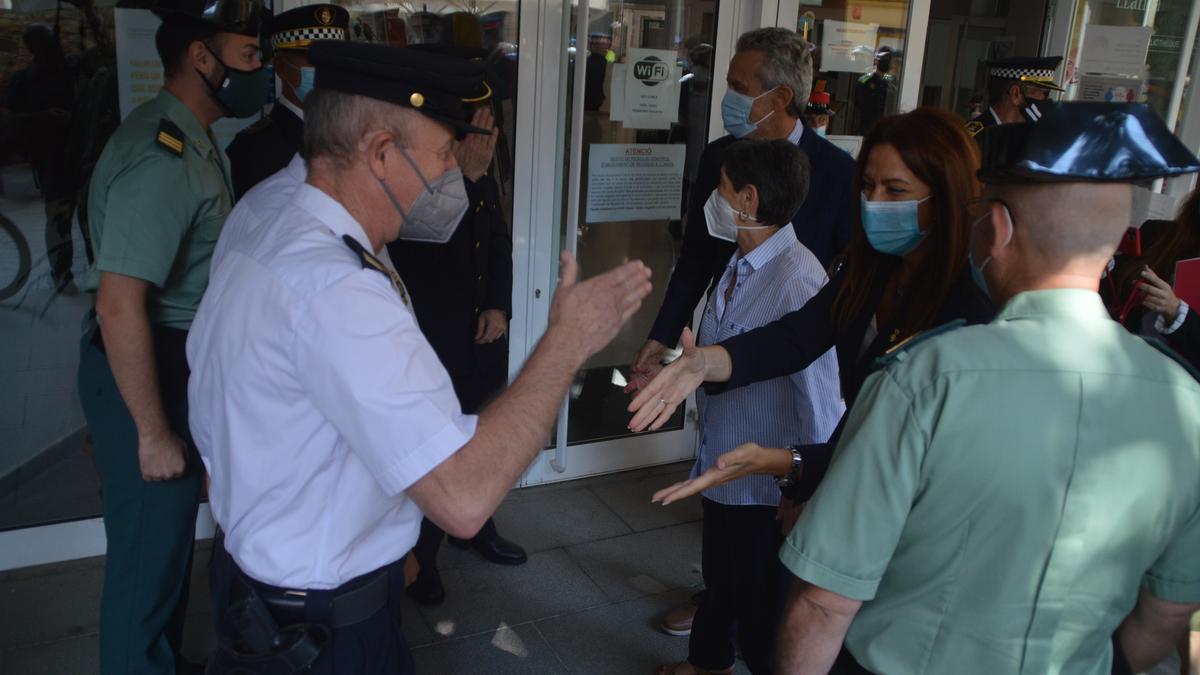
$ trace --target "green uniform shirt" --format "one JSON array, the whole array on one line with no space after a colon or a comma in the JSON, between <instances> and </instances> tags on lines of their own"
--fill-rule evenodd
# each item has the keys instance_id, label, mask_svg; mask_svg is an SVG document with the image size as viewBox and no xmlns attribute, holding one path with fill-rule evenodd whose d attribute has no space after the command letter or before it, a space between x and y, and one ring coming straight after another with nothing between
<instances>
[{"instance_id":1,"label":"green uniform shirt","mask_svg":"<svg viewBox=\"0 0 1200 675\"><path fill-rule=\"evenodd\" d=\"M847 634L846 645L862 665L876 673L1109 673L1111 660L1110 636L1134 605L1141 584L1163 600L1200 602L1200 385L1181 367L1110 319L1096 293L1078 290L1026 292L1011 300L991 325L959 329L914 345L867 381L854 407L828 475L781 550L781 560L797 576L817 586L865 602Z\"/></svg>"},{"instance_id":2,"label":"green uniform shirt","mask_svg":"<svg viewBox=\"0 0 1200 675\"><path fill-rule=\"evenodd\" d=\"M227 157L184 104L164 89L153 99L135 108L108 141L93 173L89 195L89 221L95 258L84 282L84 290L97 291L101 271L143 279L153 285L147 305L151 324L188 329L208 283L210 260L222 226L233 205ZM164 122L172 127L163 138Z\"/></svg>"}]
</instances>

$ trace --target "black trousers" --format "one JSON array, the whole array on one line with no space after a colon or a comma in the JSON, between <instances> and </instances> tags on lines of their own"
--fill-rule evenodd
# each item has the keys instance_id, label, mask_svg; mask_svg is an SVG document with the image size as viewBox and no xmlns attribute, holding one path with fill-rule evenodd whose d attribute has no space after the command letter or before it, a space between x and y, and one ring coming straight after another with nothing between
<instances>
[{"instance_id":1,"label":"black trousers","mask_svg":"<svg viewBox=\"0 0 1200 675\"><path fill-rule=\"evenodd\" d=\"M312 665L305 671L305 675L412 675L415 669L409 648L402 634L400 616L404 585L403 560L387 565L384 571L389 577L387 604L365 621L333 630L331 638ZM239 570L220 542L214 542L213 556L210 562L210 587L212 591L213 614L219 640L233 632L227 616L234 584ZM282 627L302 623L322 623L329 618L316 609L323 603L311 597L304 616L283 616L272 612L276 622ZM333 595L373 580L374 572L348 582L339 588L328 591L309 592L310 596ZM267 590L282 590L255 583L260 592Z\"/></svg>"},{"instance_id":2,"label":"black trousers","mask_svg":"<svg viewBox=\"0 0 1200 675\"><path fill-rule=\"evenodd\" d=\"M733 667L735 655L734 640L735 628L742 655L752 673L773 673L773 652L780 614L785 598L780 589L784 571L777 555L783 539L774 506L729 506L704 498L703 503L702 557L703 577L706 590L694 619L689 642L689 662L700 668L717 671Z\"/></svg>"}]
</instances>

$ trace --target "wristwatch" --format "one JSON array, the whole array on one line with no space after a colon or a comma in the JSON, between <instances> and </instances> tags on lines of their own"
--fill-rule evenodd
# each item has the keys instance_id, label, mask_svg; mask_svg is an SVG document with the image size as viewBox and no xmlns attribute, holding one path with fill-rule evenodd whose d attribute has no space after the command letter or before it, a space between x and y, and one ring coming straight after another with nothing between
<instances>
[{"instance_id":1,"label":"wristwatch","mask_svg":"<svg viewBox=\"0 0 1200 675\"><path fill-rule=\"evenodd\" d=\"M781 488L786 488L794 485L799 481L801 466L803 461L799 445L793 445L788 448L791 453L792 459L790 467L787 473L782 476L776 477L777 485Z\"/></svg>"}]
</instances>

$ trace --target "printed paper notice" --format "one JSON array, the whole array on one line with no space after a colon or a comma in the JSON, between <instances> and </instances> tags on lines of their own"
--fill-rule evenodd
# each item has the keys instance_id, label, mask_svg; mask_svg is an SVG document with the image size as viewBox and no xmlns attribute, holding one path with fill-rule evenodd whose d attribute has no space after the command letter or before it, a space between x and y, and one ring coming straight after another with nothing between
<instances>
[{"instance_id":1,"label":"printed paper notice","mask_svg":"<svg viewBox=\"0 0 1200 675\"><path fill-rule=\"evenodd\" d=\"M670 129L678 116L678 73L675 52L671 50L639 49L628 49L628 60L625 68L623 110L619 113L627 129Z\"/></svg>"},{"instance_id":2,"label":"printed paper notice","mask_svg":"<svg viewBox=\"0 0 1200 675\"><path fill-rule=\"evenodd\" d=\"M620 222L650 220L673 220L679 218L686 150L685 144L592 144L590 148L588 167L588 187L585 219L587 223Z\"/></svg>"},{"instance_id":3,"label":"printed paper notice","mask_svg":"<svg viewBox=\"0 0 1200 675\"><path fill-rule=\"evenodd\" d=\"M149 10L116 8L114 14L118 70L119 106L122 119L136 106L153 98L162 86L163 76L161 64L155 46L155 34L160 21Z\"/></svg>"},{"instance_id":4,"label":"printed paper notice","mask_svg":"<svg viewBox=\"0 0 1200 675\"><path fill-rule=\"evenodd\" d=\"M1084 73L1112 74L1134 76L1142 76L1146 68L1146 57L1153 28L1138 26L1111 26L1089 25L1085 30L1079 70Z\"/></svg>"},{"instance_id":5,"label":"printed paper notice","mask_svg":"<svg viewBox=\"0 0 1200 675\"><path fill-rule=\"evenodd\" d=\"M1085 74L1080 76L1079 87L1075 100L1117 103L1132 103L1141 101L1144 83L1143 79Z\"/></svg>"},{"instance_id":6,"label":"printed paper notice","mask_svg":"<svg viewBox=\"0 0 1200 675\"><path fill-rule=\"evenodd\" d=\"M155 45L155 36L160 20L149 10L116 8L114 14L117 52L119 105L122 120L137 106L154 98L162 87L163 79L163 70ZM212 125L211 131L219 146L225 148L240 130L256 121L257 115L246 119L223 118Z\"/></svg>"},{"instance_id":7,"label":"printed paper notice","mask_svg":"<svg viewBox=\"0 0 1200 675\"><path fill-rule=\"evenodd\" d=\"M874 59L877 43L878 24L872 24L826 20L823 23L821 62L822 71L830 71L863 73L870 72L874 67Z\"/></svg>"}]
</instances>

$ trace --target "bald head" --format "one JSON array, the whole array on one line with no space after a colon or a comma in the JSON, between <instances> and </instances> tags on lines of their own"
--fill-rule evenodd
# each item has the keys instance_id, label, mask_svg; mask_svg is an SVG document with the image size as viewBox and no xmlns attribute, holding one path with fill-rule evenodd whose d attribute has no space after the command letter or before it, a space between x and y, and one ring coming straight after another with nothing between
<instances>
[{"instance_id":1,"label":"bald head","mask_svg":"<svg viewBox=\"0 0 1200 675\"><path fill-rule=\"evenodd\" d=\"M1043 288L1097 288L1102 272L1130 223L1132 192L1128 183L1093 183L1077 182L1041 184L992 184L985 187L984 199L992 202L992 218L980 224L972 250L977 262L991 256L992 262L986 270L989 286L1000 303L1022 291Z\"/></svg>"}]
</instances>

